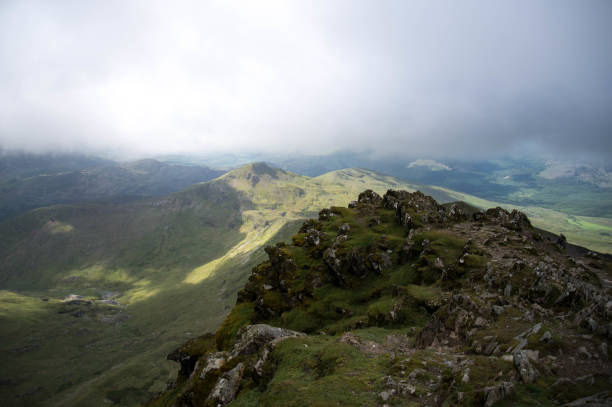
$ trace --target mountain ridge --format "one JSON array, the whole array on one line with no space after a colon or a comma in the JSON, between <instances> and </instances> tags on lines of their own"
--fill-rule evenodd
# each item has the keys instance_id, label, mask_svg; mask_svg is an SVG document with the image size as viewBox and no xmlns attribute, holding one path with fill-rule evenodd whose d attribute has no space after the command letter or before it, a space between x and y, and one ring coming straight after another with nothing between
<instances>
[{"instance_id":1,"label":"mountain ridge","mask_svg":"<svg viewBox=\"0 0 612 407\"><path fill-rule=\"evenodd\" d=\"M484 211L457 204L441 205L422 193L389 190L383 197L368 189L347 207L322 208L317 219L306 220L290 244L281 243L265 248L269 259L254 267L230 314L216 332L191 340L167 356L182 366L176 382L147 406L237 406L418 405L427 406L582 405L607 405L612 402L610 349L612 320L612 259L586 250L569 247L561 236L542 235L522 212L494 208Z\"/></svg>"}]
</instances>

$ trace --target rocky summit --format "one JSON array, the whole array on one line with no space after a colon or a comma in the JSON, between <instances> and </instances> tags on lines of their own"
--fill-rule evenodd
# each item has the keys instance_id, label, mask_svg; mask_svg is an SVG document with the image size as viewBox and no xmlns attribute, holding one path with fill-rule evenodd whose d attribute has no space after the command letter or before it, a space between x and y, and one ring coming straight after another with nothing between
<instances>
[{"instance_id":1,"label":"rocky summit","mask_svg":"<svg viewBox=\"0 0 612 407\"><path fill-rule=\"evenodd\" d=\"M268 259L254 268L245 287L239 292L236 304L217 332L192 339L167 357L181 364L178 378L148 406L526 406L607 406L612 404L612 362L609 355L612 336L612 259L567 243L564 238L534 228L524 213L496 208L482 211L460 202L442 205L422 193L389 190L383 197L368 189L347 206L320 210L319 217L305 222L290 244L279 243L266 249Z\"/></svg>"}]
</instances>

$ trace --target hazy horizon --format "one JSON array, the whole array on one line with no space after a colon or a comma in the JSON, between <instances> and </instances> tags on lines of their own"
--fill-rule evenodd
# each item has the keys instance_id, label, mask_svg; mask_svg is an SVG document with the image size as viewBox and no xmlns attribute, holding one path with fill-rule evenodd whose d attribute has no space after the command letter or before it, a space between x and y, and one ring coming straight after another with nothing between
<instances>
[{"instance_id":1,"label":"hazy horizon","mask_svg":"<svg viewBox=\"0 0 612 407\"><path fill-rule=\"evenodd\" d=\"M370 2L360 1L316 2L178 2L134 1L82 2L4 1L0 9L0 151L74 152L120 158L136 158L175 154L325 154L342 151L429 158L449 157L462 158L513 155L564 157L609 161L612 156L612 54L610 50L612 3L605 1L474 2Z\"/></svg>"}]
</instances>

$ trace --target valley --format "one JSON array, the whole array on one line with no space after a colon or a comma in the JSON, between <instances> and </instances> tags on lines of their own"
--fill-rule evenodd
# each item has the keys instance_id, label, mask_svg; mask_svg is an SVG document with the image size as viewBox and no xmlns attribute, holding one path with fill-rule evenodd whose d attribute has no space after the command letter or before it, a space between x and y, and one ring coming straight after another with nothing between
<instances>
[{"instance_id":1,"label":"valley","mask_svg":"<svg viewBox=\"0 0 612 407\"><path fill-rule=\"evenodd\" d=\"M234 304L237 292L244 284L252 267L265 258L264 246L281 241L288 241L304 219L316 216L320 207L344 206L362 191L370 188L382 194L388 189L420 190L442 202L463 201L481 208L496 207L497 203L444 188L409 184L392 177L368 170L352 169L337 170L312 178L271 167L263 163L253 163L237 168L212 181L193 185L171 195L134 201L57 205L34 210L0 224L0 323L3 333L0 345L6 361L0 368L0 394L14 405L105 405L109 402L133 406L163 390L176 374L176 364L164 359L170 351L189 338L216 329ZM569 241L604 251L612 246L596 234L606 227L605 219L569 216L549 209L522 207L538 227L567 234ZM584 224L590 227L590 235L583 231Z\"/></svg>"}]
</instances>

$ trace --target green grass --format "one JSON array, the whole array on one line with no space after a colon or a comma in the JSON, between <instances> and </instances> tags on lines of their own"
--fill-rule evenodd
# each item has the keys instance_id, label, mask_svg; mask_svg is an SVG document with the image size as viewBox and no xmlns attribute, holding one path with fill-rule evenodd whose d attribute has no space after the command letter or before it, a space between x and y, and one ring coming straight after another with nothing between
<instances>
[{"instance_id":1,"label":"green grass","mask_svg":"<svg viewBox=\"0 0 612 407\"><path fill-rule=\"evenodd\" d=\"M321 336L313 338L286 340L275 349L273 356L277 367L273 379L269 382L267 391L259 396L258 406L335 406L339 405L368 406L377 404L377 391L382 387L379 382L388 368L388 361L384 358L375 358L369 357L353 347L339 342L338 338ZM255 394L248 393L236 400L231 406L241 406L254 399Z\"/></svg>"}]
</instances>

